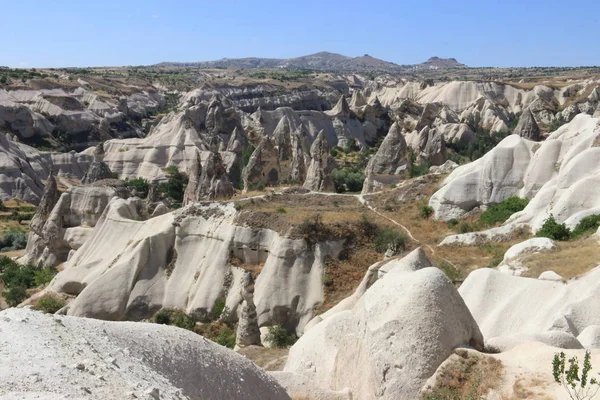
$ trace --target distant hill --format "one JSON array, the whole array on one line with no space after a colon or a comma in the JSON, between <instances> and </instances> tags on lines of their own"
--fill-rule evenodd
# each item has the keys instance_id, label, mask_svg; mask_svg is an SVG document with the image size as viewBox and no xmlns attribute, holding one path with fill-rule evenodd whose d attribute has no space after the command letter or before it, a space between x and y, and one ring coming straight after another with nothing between
<instances>
[{"instance_id":1,"label":"distant hill","mask_svg":"<svg viewBox=\"0 0 600 400\"><path fill-rule=\"evenodd\" d=\"M454 58L446 58L432 57L426 61L417 65L417 68L443 69L460 68L467 68L467 65L460 63Z\"/></svg>"},{"instance_id":2,"label":"distant hill","mask_svg":"<svg viewBox=\"0 0 600 400\"><path fill-rule=\"evenodd\" d=\"M322 71L335 71L346 72L381 71L392 72L421 67L441 69L448 68L462 68L467 67L452 58L448 59L441 59L437 57L430 58L427 62L416 65L400 65L372 57L367 54L359 57L349 57L339 54L327 52L321 52L300 57L287 59L255 58L244 58L234 59L226 58L214 61L190 62L162 62L156 66L191 66L203 68L244 68L248 69L257 68L307 69Z\"/></svg>"}]
</instances>

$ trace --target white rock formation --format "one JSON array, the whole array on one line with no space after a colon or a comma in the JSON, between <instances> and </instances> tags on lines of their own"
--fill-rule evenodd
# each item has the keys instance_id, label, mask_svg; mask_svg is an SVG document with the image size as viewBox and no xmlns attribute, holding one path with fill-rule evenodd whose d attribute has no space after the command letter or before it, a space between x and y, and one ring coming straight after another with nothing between
<instances>
[{"instance_id":1,"label":"white rock formation","mask_svg":"<svg viewBox=\"0 0 600 400\"><path fill-rule=\"evenodd\" d=\"M206 206L191 206L144 221L137 220L137 199L124 200L118 198L112 200L96 224L88 239L69 259L47 290L72 294L78 296L69 306L68 314L112 320L132 319L137 320L148 318L164 306L178 308L201 319L207 319L217 299L224 299L233 318L237 318L238 307L242 301L241 290L243 271L230 265L230 254L248 265L264 264L255 284L254 300L259 326L281 325L292 331L302 332L305 324L311 319L314 307L323 302L323 277L324 261L327 256L336 257L342 249L342 243L333 242L317 243L314 248L308 248L304 240L284 238L272 230L247 228L235 224L236 212L232 204L213 204Z\"/></svg>"},{"instance_id":2,"label":"white rock formation","mask_svg":"<svg viewBox=\"0 0 600 400\"><path fill-rule=\"evenodd\" d=\"M334 188L331 173L335 167L335 160L329 153L329 148L328 143L323 131L321 131L314 142L310 149L311 159L306 178L303 187L306 189L314 191L333 191Z\"/></svg>"},{"instance_id":3,"label":"white rock formation","mask_svg":"<svg viewBox=\"0 0 600 400\"><path fill-rule=\"evenodd\" d=\"M550 252L556 249L556 245L550 238L533 238L517 244L508 249L504 255L503 260L498 267L498 271L519 276L523 274L527 269L522 264L520 258L525 255L546 252Z\"/></svg>"},{"instance_id":4,"label":"white rock formation","mask_svg":"<svg viewBox=\"0 0 600 400\"><path fill-rule=\"evenodd\" d=\"M598 281L600 274L600 268L595 269L583 276L565 283L558 281L545 280L517 277L484 268L472 272L462 284L459 291L481 330L487 342L495 340L525 341L531 339L531 335L546 335L550 332L558 331L576 338L589 326L600 325L600 307Z\"/></svg>"},{"instance_id":5,"label":"white rock formation","mask_svg":"<svg viewBox=\"0 0 600 400\"><path fill-rule=\"evenodd\" d=\"M125 322L119 323L45 314L27 309L11 309L0 312L0 343L3 361L0 365L0 397L4 399L45 399L49 400L85 398L98 400L122 398L201 399L221 398L234 399L290 399L283 388L273 379L247 359L190 331L158 324Z\"/></svg>"},{"instance_id":6,"label":"white rock formation","mask_svg":"<svg viewBox=\"0 0 600 400\"><path fill-rule=\"evenodd\" d=\"M292 347L284 371L306 377L313 385L332 391L339 391L348 388L354 398L367 399L384 399L417 398L422 386L455 347L469 345L481 350L483 339L474 321L461 298L442 272L434 268L426 268L413 272L396 272L392 269L368 289L352 309L338 313L314 326Z\"/></svg>"},{"instance_id":7,"label":"white rock formation","mask_svg":"<svg viewBox=\"0 0 600 400\"><path fill-rule=\"evenodd\" d=\"M511 196L525 197L532 199L527 207L507 221L508 225L515 227L525 224L529 225L535 233L551 213L558 222L564 222L570 227L574 227L584 216L600 213L600 162L599 153L600 120L581 113L570 123L563 126L553 133L541 144L513 135L509 136L491 151L477 161L462 166L453 171L445 180L442 188L432 196L429 203L434 209L436 218L447 220L458 217L476 207L500 202Z\"/></svg>"}]
</instances>

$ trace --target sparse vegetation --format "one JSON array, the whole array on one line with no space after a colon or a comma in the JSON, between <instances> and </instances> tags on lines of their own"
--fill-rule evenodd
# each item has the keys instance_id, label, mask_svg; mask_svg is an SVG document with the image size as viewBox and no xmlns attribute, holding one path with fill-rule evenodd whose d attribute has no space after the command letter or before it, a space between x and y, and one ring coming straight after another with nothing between
<instances>
[{"instance_id":1,"label":"sparse vegetation","mask_svg":"<svg viewBox=\"0 0 600 400\"><path fill-rule=\"evenodd\" d=\"M434 212L433 208L431 206L427 205L423 205L421 208L421 210L420 214L422 218L426 219L430 217Z\"/></svg>"},{"instance_id":2,"label":"sparse vegetation","mask_svg":"<svg viewBox=\"0 0 600 400\"><path fill-rule=\"evenodd\" d=\"M55 313L66 305L65 301L62 300L50 295L45 295L37 300L37 303L34 308L40 311L51 314Z\"/></svg>"},{"instance_id":3,"label":"sparse vegetation","mask_svg":"<svg viewBox=\"0 0 600 400\"><path fill-rule=\"evenodd\" d=\"M552 364L552 371L555 382L561 385L565 389L572 400L576 400L593 399L600 388L600 382L594 377L590 378L590 373L592 370L591 357L590 352L586 350L582 366L579 365L577 357L573 357L567 360L564 352L555 353Z\"/></svg>"},{"instance_id":4,"label":"sparse vegetation","mask_svg":"<svg viewBox=\"0 0 600 400\"><path fill-rule=\"evenodd\" d=\"M160 324L177 326L177 327L193 331L196 324L196 320L191 316L187 315L184 311L178 309L170 308L163 308L155 314L153 318L152 317L153 322Z\"/></svg>"},{"instance_id":5,"label":"sparse vegetation","mask_svg":"<svg viewBox=\"0 0 600 400\"><path fill-rule=\"evenodd\" d=\"M388 248L392 249L396 251L404 250L408 241L408 238L406 234L390 228L385 228L379 232L376 236L374 240L374 246L377 251L382 253L386 252Z\"/></svg>"},{"instance_id":6,"label":"sparse vegetation","mask_svg":"<svg viewBox=\"0 0 600 400\"><path fill-rule=\"evenodd\" d=\"M595 232L600 226L600 213L595 215L591 215L583 218L576 226L571 233L571 238L576 238L590 232Z\"/></svg>"},{"instance_id":7,"label":"sparse vegetation","mask_svg":"<svg viewBox=\"0 0 600 400\"><path fill-rule=\"evenodd\" d=\"M269 326L265 340L273 345L273 347L282 348L286 348L291 346L297 341L297 337L293 334L289 333L281 326L279 325Z\"/></svg>"},{"instance_id":8,"label":"sparse vegetation","mask_svg":"<svg viewBox=\"0 0 600 400\"><path fill-rule=\"evenodd\" d=\"M479 220L482 223L490 226L505 222L509 217L515 213L523 210L529 202L530 200L513 196L497 204L490 205L487 210L480 215Z\"/></svg>"},{"instance_id":9,"label":"sparse vegetation","mask_svg":"<svg viewBox=\"0 0 600 400\"><path fill-rule=\"evenodd\" d=\"M462 281L463 277L463 275L461 271L448 262L444 260L443 260L438 264L438 268L444 272L449 280L454 284L455 284Z\"/></svg>"},{"instance_id":10,"label":"sparse vegetation","mask_svg":"<svg viewBox=\"0 0 600 400\"><path fill-rule=\"evenodd\" d=\"M276 210L277 213L281 213L283 214L287 213L287 210L283 207L278 207Z\"/></svg>"}]
</instances>

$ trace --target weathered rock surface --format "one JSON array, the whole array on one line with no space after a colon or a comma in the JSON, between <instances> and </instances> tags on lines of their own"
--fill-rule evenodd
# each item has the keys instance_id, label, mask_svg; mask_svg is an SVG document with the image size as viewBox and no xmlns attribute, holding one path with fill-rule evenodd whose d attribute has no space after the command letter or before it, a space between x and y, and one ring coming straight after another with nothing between
<instances>
[{"instance_id":1,"label":"weathered rock surface","mask_svg":"<svg viewBox=\"0 0 600 400\"><path fill-rule=\"evenodd\" d=\"M414 131L406 136L406 142L417 154L420 161L427 161L434 165L442 165L446 160L446 147L443 135L437 130L437 129L426 126L420 131Z\"/></svg>"},{"instance_id":2,"label":"weathered rock surface","mask_svg":"<svg viewBox=\"0 0 600 400\"><path fill-rule=\"evenodd\" d=\"M348 387L354 398L375 399L417 398L421 387L456 346L469 345L482 350L483 338L463 301L442 272L434 268L426 268L412 272L394 271L393 267L384 277L376 281L350 310L341 312L319 323L307 332L291 349L284 371L306 377L315 385L331 391L338 391Z\"/></svg>"},{"instance_id":3,"label":"weathered rock surface","mask_svg":"<svg viewBox=\"0 0 600 400\"><path fill-rule=\"evenodd\" d=\"M516 228L527 224L535 233L551 213L559 223L565 222L569 227L575 226L583 217L600 212L599 192L600 166L598 155L600 151L598 144L600 133L599 119L583 114L577 116L572 122L561 127L540 144L515 135L507 137L491 151L477 161L461 166L455 170L445 179L443 187L431 197L429 205L434 208L436 218L446 220L458 217L476 207L500 202L511 196L517 196L531 199L527 207L507 221L507 225Z\"/></svg>"},{"instance_id":4,"label":"weathered rock surface","mask_svg":"<svg viewBox=\"0 0 600 400\"><path fill-rule=\"evenodd\" d=\"M105 154L103 146L103 143L99 143L96 147L94 153L94 160L86 172L81 181L82 184L88 184L107 179L112 179L113 177L112 171L110 169L107 164L103 162L103 159Z\"/></svg>"},{"instance_id":5,"label":"weathered rock surface","mask_svg":"<svg viewBox=\"0 0 600 400\"><path fill-rule=\"evenodd\" d=\"M183 204L186 205L190 203L204 199L208 200L225 199L231 198L235 192L227 174L226 170L220 155L218 152L213 152L208 158L203 168L200 154L198 152L196 161L188 173L189 181L184 194Z\"/></svg>"},{"instance_id":6,"label":"weathered rock surface","mask_svg":"<svg viewBox=\"0 0 600 400\"><path fill-rule=\"evenodd\" d=\"M336 257L342 249L342 243L333 242L319 243L313 248L308 248L304 240L284 238L272 230L242 227L234 223L237 213L232 204L194 205L144 221L138 221L138 200L114 198L108 205L86 241L70 258L47 290L51 292L69 293L78 297L69 305L68 314L111 320L136 319L147 319L163 307L179 308L205 321L211 313L217 299L223 299L233 319L237 319L239 305L243 300L241 295L243 270L230 265L230 256L238 257L243 264L252 265L264 264L255 284L254 299L259 326L281 325L290 331L301 333L305 325L312 317L314 307L323 301L323 269L326 256Z\"/></svg>"},{"instance_id":7,"label":"weathered rock surface","mask_svg":"<svg viewBox=\"0 0 600 400\"><path fill-rule=\"evenodd\" d=\"M55 316L29 310L13 308L0 312L0 344L3 350L3 361L0 365L0 397L8 399L42 399L54 400L70 398L108 399L131 397L140 398L191 399L290 399L284 389L273 379L247 359L192 332L186 330L157 324L124 322L118 323L63 316Z\"/></svg>"},{"instance_id":8,"label":"weathered rock surface","mask_svg":"<svg viewBox=\"0 0 600 400\"><path fill-rule=\"evenodd\" d=\"M566 282L517 277L484 268L472 272L460 287L459 291L481 330L486 340L509 340L515 342L514 337L520 337L519 341L528 340L529 335L545 335L549 332L557 331L577 338L588 326L600 325L598 280L600 269L596 268L582 277Z\"/></svg>"},{"instance_id":9,"label":"weathered rock surface","mask_svg":"<svg viewBox=\"0 0 600 400\"><path fill-rule=\"evenodd\" d=\"M323 131L319 133L319 134L310 149L311 159L303 187L306 189L313 191L333 191L334 187L331 173L335 167L335 160L329 153L329 146Z\"/></svg>"},{"instance_id":10,"label":"weathered rock surface","mask_svg":"<svg viewBox=\"0 0 600 400\"><path fill-rule=\"evenodd\" d=\"M538 141L541 139L540 134L540 129L531 111L528 107L523 113L520 118L518 123L513 133L530 140L534 141Z\"/></svg>"},{"instance_id":11,"label":"weathered rock surface","mask_svg":"<svg viewBox=\"0 0 600 400\"><path fill-rule=\"evenodd\" d=\"M377 174L386 174L397 175L405 171L410 168L410 159L408 153L408 147L397 123L394 123L376 153L371 160L373 172Z\"/></svg>"}]
</instances>

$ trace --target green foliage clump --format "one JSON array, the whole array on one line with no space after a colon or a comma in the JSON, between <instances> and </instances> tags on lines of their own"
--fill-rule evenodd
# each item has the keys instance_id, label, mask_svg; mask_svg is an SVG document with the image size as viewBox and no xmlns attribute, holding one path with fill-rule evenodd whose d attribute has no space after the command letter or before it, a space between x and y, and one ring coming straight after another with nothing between
<instances>
[{"instance_id":1,"label":"green foliage clump","mask_svg":"<svg viewBox=\"0 0 600 400\"><path fill-rule=\"evenodd\" d=\"M235 347L236 337L236 332L230 326L224 325L220 330L218 335L216 339L216 343L228 348L232 349Z\"/></svg>"},{"instance_id":2,"label":"green foliage clump","mask_svg":"<svg viewBox=\"0 0 600 400\"><path fill-rule=\"evenodd\" d=\"M458 226L458 232L462 234L474 231L475 230L473 226L467 222L464 222L459 225Z\"/></svg>"},{"instance_id":3,"label":"green foliage clump","mask_svg":"<svg viewBox=\"0 0 600 400\"><path fill-rule=\"evenodd\" d=\"M337 193L352 192L360 192L362 189L365 177L363 172L360 168L356 167L350 167L346 168L338 168L334 169L332 173L332 177L335 189Z\"/></svg>"},{"instance_id":4,"label":"green foliage clump","mask_svg":"<svg viewBox=\"0 0 600 400\"><path fill-rule=\"evenodd\" d=\"M34 307L35 309L46 313L53 314L55 313L66 305L64 301L53 296L45 295L39 299L36 306Z\"/></svg>"},{"instance_id":5,"label":"green foliage clump","mask_svg":"<svg viewBox=\"0 0 600 400\"><path fill-rule=\"evenodd\" d=\"M591 215L583 218L577 225L573 230L571 234L571 238L575 238L580 236L588 232L597 230L600 225L600 213L595 215Z\"/></svg>"},{"instance_id":6,"label":"green foliage clump","mask_svg":"<svg viewBox=\"0 0 600 400\"><path fill-rule=\"evenodd\" d=\"M570 239L571 233L570 229L564 224L559 224L551 214L550 216L544 223L539 231L538 231L536 236L541 237L546 237L554 240L565 241Z\"/></svg>"},{"instance_id":7,"label":"green foliage clump","mask_svg":"<svg viewBox=\"0 0 600 400\"><path fill-rule=\"evenodd\" d=\"M590 378L590 373L592 369L591 358L589 351L585 351L583 364L580 368L577 357L573 357L567 360L564 352L555 353L552 363L552 371L555 382L563 386L571 399L575 400L592 399L596 394L600 388L600 382L595 378Z\"/></svg>"},{"instance_id":8,"label":"green foliage clump","mask_svg":"<svg viewBox=\"0 0 600 400\"><path fill-rule=\"evenodd\" d=\"M379 252L383 253L387 251L388 248L392 248L396 250L405 250L408 239L407 235L402 232L397 231L390 228L385 228L379 232L376 236L374 240L375 249Z\"/></svg>"},{"instance_id":9,"label":"green foliage clump","mask_svg":"<svg viewBox=\"0 0 600 400\"><path fill-rule=\"evenodd\" d=\"M265 340L270 343L275 347L280 348L286 348L291 346L298 340L295 334L288 333L282 326L279 325L269 326Z\"/></svg>"},{"instance_id":10,"label":"green foliage clump","mask_svg":"<svg viewBox=\"0 0 600 400\"><path fill-rule=\"evenodd\" d=\"M156 323L166 325L172 325L181 328L193 331L196 325L196 321L193 317L188 315L184 312L182 310L170 308L164 308L159 311L154 315L153 320Z\"/></svg>"},{"instance_id":11,"label":"green foliage clump","mask_svg":"<svg viewBox=\"0 0 600 400\"><path fill-rule=\"evenodd\" d=\"M432 215L434 211L432 207L428 205L423 205L421 208L420 212L420 216L425 219L427 219Z\"/></svg>"},{"instance_id":12,"label":"green foliage clump","mask_svg":"<svg viewBox=\"0 0 600 400\"><path fill-rule=\"evenodd\" d=\"M188 176L178 171L177 167L171 166L166 168L165 172L170 176L167 182L160 183L158 186L158 191L164 194L179 203L183 201L184 192L188 182Z\"/></svg>"},{"instance_id":13,"label":"green foliage clump","mask_svg":"<svg viewBox=\"0 0 600 400\"><path fill-rule=\"evenodd\" d=\"M243 176L243 171L247 165L249 161L251 156L255 150L254 146L251 145L253 144L248 143L244 149L242 150L239 167L239 177ZM243 183L242 179L239 179L240 184L239 185L239 189L243 189Z\"/></svg>"},{"instance_id":14,"label":"green foliage clump","mask_svg":"<svg viewBox=\"0 0 600 400\"><path fill-rule=\"evenodd\" d=\"M42 268L32 265L26 265L22 266L11 259L7 257L0 257L0 279L4 284L4 288L2 295L10 306L16 306L27 298L27 289L45 284L52 280L57 271L51 268Z\"/></svg>"},{"instance_id":15,"label":"green foliage clump","mask_svg":"<svg viewBox=\"0 0 600 400\"><path fill-rule=\"evenodd\" d=\"M0 238L0 252L5 252L23 249L26 247L27 241L27 237L24 232L11 231L3 234Z\"/></svg>"},{"instance_id":16,"label":"green foliage clump","mask_svg":"<svg viewBox=\"0 0 600 400\"><path fill-rule=\"evenodd\" d=\"M249 185L248 189L251 191L264 191L266 187L266 185L264 182L260 181L254 184L249 184L248 187Z\"/></svg>"},{"instance_id":17,"label":"green foliage clump","mask_svg":"<svg viewBox=\"0 0 600 400\"><path fill-rule=\"evenodd\" d=\"M126 183L127 187L134 189L140 196L145 197L147 196L149 189L150 186L148 180L147 180L143 178L139 177L127 181Z\"/></svg>"},{"instance_id":18,"label":"green foliage clump","mask_svg":"<svg viewBox=\"0 0 600 400\"><path fill-rule=\"evenodd\" d=\"M277 213L287 213L287 210L283 207L278 207L276 210Z\"/></svg>"},{"instance_id":19,"label":"green foliage clump","mask_svg":"<svg viewBox=\"0 0 600 400\"><path fill-rule=\"evenodd\" d=\"M455 228L459 223L459 221L455 218L453 218L447 221L447 226L451 229Z\"/></svg>"},{"instance_id":20,"label":"green foliage clump","mask_svg":"<svg viewBox=\"0 0 600 400\"><path fill-rule=\"evenodd\" d=\"M216 299L211 312L211 319L213 320L217 320L222 314L226 316L229 312L228 308L226 307L226 303L224 299L220 298Z\"/></svg>"},{"instance_id":21,"label":"green foliage clump","mask_svg":"<svg viewBox=\"0 0 600 400\"><path fill-rule=\"evenodd\" d=\"M425 175L429 172L429 169L432 165L432 163L428 161L424 161L418 164L417 163L417 156L415 152L412 148L409 148L410 167L409 174L411 178L420 176Z\"/></svg>"},{"instance_id":22,"label":"green foliage clump","mask_svg":"<svg viewBox=\"0 0 600 400\"><path fill-rule=\"evenodd\" d=\"M484 212L480 216L479 221L487 225L494 225L505 222L511 215L524 209L530 200L513 196L497 204L492 205Z\"/></svg>"}]
</instances>

